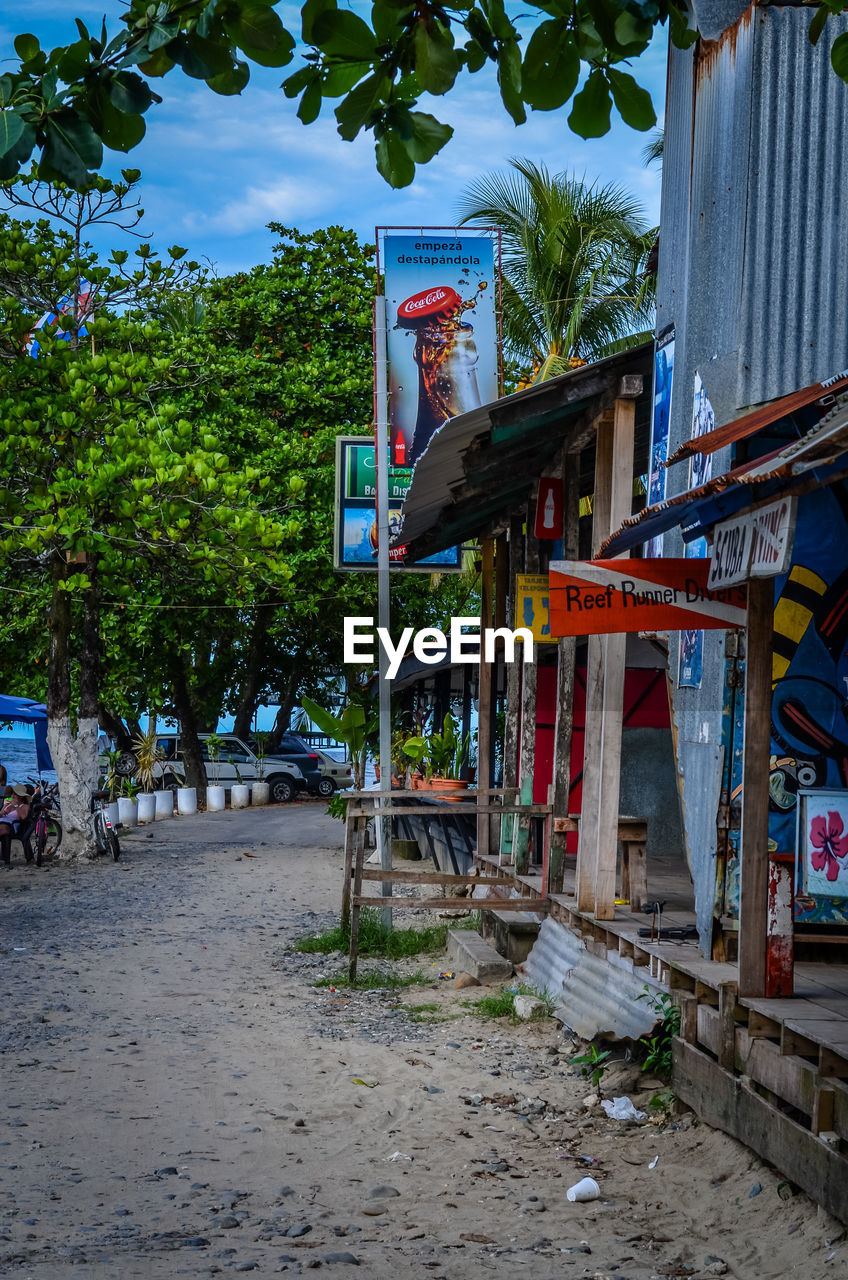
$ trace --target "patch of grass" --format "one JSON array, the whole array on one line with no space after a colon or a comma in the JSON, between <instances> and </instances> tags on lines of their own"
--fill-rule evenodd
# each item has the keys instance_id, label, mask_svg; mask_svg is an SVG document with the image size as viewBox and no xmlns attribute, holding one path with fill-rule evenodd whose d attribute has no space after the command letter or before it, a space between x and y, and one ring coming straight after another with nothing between
<instances>
[{"instance_id":1,"label":"patch of grass","mask_svg":"<svg viewBox=\"0 0 848 1280\"><path fill-rule=\"evenodd\" d=\"M406 1012L438 1012L441 1007L437 1002L430 1002L413 1005L406 1005L402 1006Z\"/></svg>"},{"instance_id":2,"label":"patch of grass","mask_svg":"<svg viewBox=\"0 0 848 1280\"><path fill-rule=\"evenodd\" d=\"M359 973L354 984L350 984L348 972L344 970L318 980L313 985L317 987L350 987L357 990L395 989L428 984L431 979L420 970L412 974L400 975L384 970L372 970Z\"/></svg>"},{"instance_id":3,"label":"patch of grass","mask_svg":"<svg viewBox=\"0 0 848 1280\"><path fill-rule=\"evenodd\" d=\"M544 1011L539 1014L540 1018L550 1017L554 1015L555 1003L548 993L526 984L521 984L516 988L502 988L499 992L475 1001L462 1001L465 1007L475 1010L480 1016L495 1019L508 1018L514 1022L520 1021L515 1014L514 1004L516 995L529 995L541 1000L545 1006Z\"/></svg>"},{"instance_id":4,"label":"patch of grass","mask_svg":"<svg viewBox=\"0 0 848 1280\"><path fill-rule=\"evenodd\" d=\"M363 908L360 914L358 948L360 956L397 959L444 951L448 929L460 927L475 928L477 924L460 921L441 922L418 928L385 928L380 908ZM301 952L327 954L337 951L345 952L349 950L350 940L349 928L340 924L320 934L302 938L295 943L295 949ZM409 905L414 905L414 899L408 899ZM479 912L471 915L479 917Z\"/></svg>"}]
</instances>

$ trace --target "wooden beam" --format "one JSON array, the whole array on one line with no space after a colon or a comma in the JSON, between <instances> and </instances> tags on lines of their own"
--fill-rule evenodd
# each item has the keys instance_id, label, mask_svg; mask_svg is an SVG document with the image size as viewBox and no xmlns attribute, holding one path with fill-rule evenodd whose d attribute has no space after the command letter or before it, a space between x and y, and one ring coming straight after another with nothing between
<instances>
[{"instance_id":1,"label":"wooden beam","mask_svg":"<svg viewBox=\"0 0 848 1280\"><path fill-rule=\"evenodd\" d=\"M520 798L523 803L532 803L533 783L535 771L535 752L537 709L537 661L530 664L522 664L522 678L520 726L519 777ZM536 506L535 499L527 503L526 520L525 555L524 571L528 574L539 574L540 554L539 544L532 532L534 526ZM530 819L521 813L518 818L514 842L514 862L517 874L526 874L529 862L529 850L531 830Z\"/></svg>"},{"instance_id":2,"label":"wooden beam","mask_svg":"<svg viewBox=\"0 0 848 1280\"><path fill-rule=\"evenodd\" d=\"M419 872L410 870L394 869L387 871L377 867L363 867L360 878L365 881L388 881L394 883L432 885L467 885L472 888L479 885L504 887L510 889L514 883L512 878L499 875L458 874L443 872Z\"/></svg>"},{"instance_id":3,"label":"wooden beam","mask_svg":"<svg viewBox=\"0 0 848 1280\"><path fill-rule=\"evenodd\" d=\"M748 616L745 685L740 885L740 909L738 955L739 991L742 996L761 996L765 994L766 966L768 855L769 764L771 732L772 660L774 588L772 579L755 579L748 583Z\"/></svg>"},{"instance_id":4,"label":"wooden beam","mask_svg":"<svg viewBox=\"0 0 848 1280\"><path fill-rule=\"evenodd\" d=\"M556 818L567 818L569 811L576 647L576 637L562 637L558 640L557 657L557 682L552 801L553 822L550 831L550 851L546 892L555 893L562 891L567 833L556 831ZM576 559L579 554L579 454L564 451L562 459L563 497L563 553L565 559Z\"/></svg>"},{"instance_id":5,"label":"wooden beam","mask_svg":"<svg viewBox=\"0 0 848 1280\"><path fill-rule=\"evenodd\" d=\"M525 911L533 913L545 913L548 909L547 899L539 898L472 898L458 897L430 898L372 897L357 895L354 899L355 907L383 906L389 904L413 905L417 909L440 910L476 910L491 909L499 911Z\"/></svg>"},{"instance_id":6,"label":"wooden beam","mask_svg":"<svg viewBox=\"0 0 848 1280\"><path fill-rule=\"evenodd\" d=\"M617 847L617 826L619 807L625 669L626 663L626 634L605 636L605 655L601 791L601 802L598 825L595 891L595 915L602 919L613 919L615 914ZM610 533L619 527L632 511L633 473L635 437L635 400L620 397L615 400L613 421L612 473L610 488Z\"/></svg>"},{"instance_id":7,"label":"wooden beam","mask_svg":"<svg viewBox=\"0 0 848 1280\"><path fill-rule=\"evenodd\" d=\"M481 654L479 673L478 732L478 782L484 787L491 787L490 763L492 742L492 692L492 664L484 661ZM494 570L494 543L488 538L482 546L480 626L481 634L492 624L492 601ZM477 826L477 852L482 856L488 856L490 849L490 824L488 814L478 813Z\"/></svg>"},{"instance_id":8,"label":"wooden beam","mask_svg":"<svg viewBox=\"0 0 848 1280\"><path fill-rule=\"evenodd\" d=\"M578 854L576 874L576 893L578 910L594 912L598 841L597 822L601 807L601 780L603 736L604 678L604 636L589 636L587 648L587 673L582 798L582 819L578 842ZM609 532L614 417L607 411L596 419L596 446L592 530L592 555L596 554Z\"/></svg>"},{"instance_id":9,"label":"wooden beam","mask_svg":"<svg viewBox=\"0 0 848 1280\"><path fill-rule=\"evenodd\" d=\"M507 668L504 740L504 770L503 779L505 787L517 787L518 769L518 753L522 663L512 662ZM510 591L507 624L513 630L516 625L515 585L517 574L523 572L524 556L523 516L515 516L510 520L509 537L509 569ZM500 856L503 861L512 861L515 821L512 815L503 818L501 822Z\"/></svg>"}]
</instances>

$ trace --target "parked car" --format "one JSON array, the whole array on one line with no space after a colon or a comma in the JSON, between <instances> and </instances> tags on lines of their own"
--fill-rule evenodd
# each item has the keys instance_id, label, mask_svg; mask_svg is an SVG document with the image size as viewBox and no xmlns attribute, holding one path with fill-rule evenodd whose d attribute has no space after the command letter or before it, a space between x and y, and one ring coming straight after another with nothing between
<instances>
[{"instance_id":1,"label":"parked car","mask_svg":"<svg viewBox=\"0 0 848 1280\"><path fill-rule=\"evenodd\" d=\"M199 736L202 755L206 765L207 780L230 788L239 781L250 783L259 780L260 766L253 749L233 734L225 733L214 735L222 740L217 762L210 760L207 742L212 735L201 732ZM271 801L281 803L290 801L307 786L307 779L295 763L268 753L264 759L264 779L269 785ZM185 768L181 757L179 736L174 733L164 733L157 738L158 746L163 755L163 761L159 768L164 787L183 785L185 776Z\"/></svg>"},{"instance_id":2,"label":"parked car","mask_svg":"<svg viewBox=\"0 0 848 1280\"><path fill-rule=\"evenodd\" d=\"M331 794L321 790L320 785L323 771L318 753L299 735L293 732L286 732L268 747L268 758L273 757L290 763L298 768L306 781L307 790L312 794ZM251 740L249 745L255 751L256 744Z\"/></svg>"},{"instance_id":3,"label":"parked car","mask_svg":"<svg viewBox=\"0 0 848 1280\"><path fill-rule=\"evenodd\" d=\"M316 749L321 769L321 775L318 787L318 795L327 798L331 797L336 790L352 787L354 782L352 766L349 760L338 761L324 751Z\"/></svg>"}]
</instances>

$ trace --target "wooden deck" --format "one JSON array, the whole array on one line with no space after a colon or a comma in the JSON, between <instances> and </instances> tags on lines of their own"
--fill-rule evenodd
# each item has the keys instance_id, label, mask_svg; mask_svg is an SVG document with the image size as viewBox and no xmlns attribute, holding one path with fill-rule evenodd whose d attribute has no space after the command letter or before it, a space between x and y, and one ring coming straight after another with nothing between
<instances>
[{"instance_id":1,"label":"wooden deck","mask_svg":"<svg viewBox=\"0 0 848 1280\"><path fill-rule=\"evenodd\" d=\"M628 903L616 903L615 919L600 921L577 909L572 867L566 871L565 892L550 896L550 915L583 939L585 947L601 957L615 955L615 964L646 972L670 993L681 1012L680 1036L675 1039L673 1089L704 1119L739 1139L773 1164L844 1222L848 1223L848 963L797 961L795 967L795 995L790 998L763 999L737 996L737 964L706 959L696 942L662 941L641 936L639 930L650 926L651 916L631 913ZM695 924L693 892L687 869L682 863L648 858L648 898L665 900L662 926L681 927ZM514 889L542 901L542 875L515 876L513 868L501 865L500 870L511 875ZM498 865L497 858L475 859L480 867Z\"/></svg>"}]
</instances>

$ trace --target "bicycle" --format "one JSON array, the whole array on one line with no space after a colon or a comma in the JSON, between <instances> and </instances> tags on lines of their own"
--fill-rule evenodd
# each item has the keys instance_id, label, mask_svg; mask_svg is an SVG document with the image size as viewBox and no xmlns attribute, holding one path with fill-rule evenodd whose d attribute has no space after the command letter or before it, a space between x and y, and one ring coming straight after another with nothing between
<instances>
[{"instance_id":1,"label":"bicycle","mask_svg":"<svg viewBox=\"0 0 848 1280\"><path fill-rule=\"evenodd\" d=\"M58 784L48 785L39 780L29 779L35 788L31 801L31 807L27 833L22 840L26 862L30 862L34 859L37 867L41 867L45 856L49 856L55 853L61 843L63 832L58 797Z\"/></svg>"},{"instance_id":2,"label":"bicycle","mask_svg":"<svg viewBox=\"0 0 848 1280\"><path fill-rule=\"evenodd\" d=\"M109 797L109 792L99 791L93 794L91 798L91 805L92 811L90 821L92 822L94 839L98 854L103 855L110 854L116 863L120 857L120 844L107 810L107 804Z\"/></svg>"}]
</instances>

